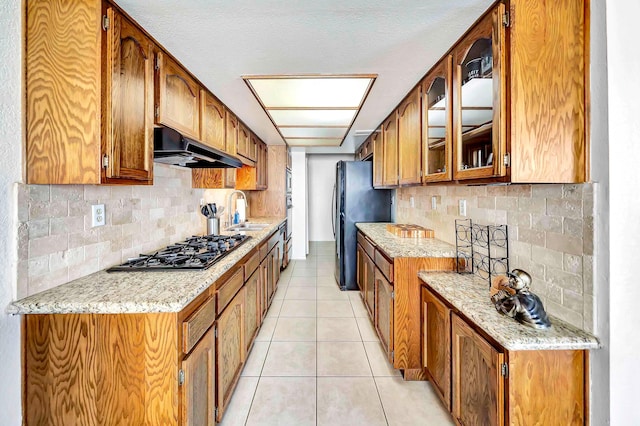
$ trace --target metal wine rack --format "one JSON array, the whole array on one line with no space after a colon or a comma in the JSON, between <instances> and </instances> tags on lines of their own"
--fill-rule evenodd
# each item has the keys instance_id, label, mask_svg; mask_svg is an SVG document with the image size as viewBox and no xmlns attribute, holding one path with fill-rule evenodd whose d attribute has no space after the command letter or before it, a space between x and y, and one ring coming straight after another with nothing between
<instances>
[{"instance_id":1,"label":"metal wine rack","mask_svg":"<svg viewBox=\"0 0 640 426\"><path fill-rule=\"evenodd\" d=\"M457 273L473 273L487 280L490 287L492 276L506 274L509 270L508 229L506 225L481 225L472 223L471 219L455 219Z\"/></svg>"}]
</instances>

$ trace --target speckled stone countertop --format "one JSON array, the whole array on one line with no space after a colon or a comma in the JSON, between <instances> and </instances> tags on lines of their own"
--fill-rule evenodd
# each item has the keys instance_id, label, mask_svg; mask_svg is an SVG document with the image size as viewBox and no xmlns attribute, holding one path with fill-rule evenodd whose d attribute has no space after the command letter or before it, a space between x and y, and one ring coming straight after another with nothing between
<instances>
[{"instance_id":1,"label":"speckled stone countertop","mask_svg":"<svg viewBox=\"0 0 640 426\"><path fill-rule=\"evenodd\" d=\"M271 225L260 231L245 233L253 237L208 269L201 271L182 271L119 272L109 273L101 271L14 302L6 309L9 314L99 313L144 313L179 312L204 291L255 247L261 244L286 219L282 218L251 218L251 223L267 223ZM223 232L232 236L236 232Z\"/></svg>"},{"instance_id":2,"label":"speckled stone countertop","mask_svg":"<svg viewBox=\"0 0 640 426\"><path fill-rule=\"evenodd\" d=\"M521 324L516 321L497 312L490 300L488 282L475 275L469 274L462 275L454 272L419 272L420 279L458 310L494 339L507 350L552 350L598 349L599 341L593 336L550 315L552 326L549 330L537 330Z\"/></svg>"},{"instance_id":3,"label":"speckled stone countertop","mask_svg":"<svg viewBox=\"0 0 640 426\"><path fill-rule=\"evenodd\" d=\"M404 257L455 257L456 253L455 246L435 238L404 238L398 237L387 231L386 227L387 223L357 223L356 226L360 230L368 237L383 251L391 258Z\"/></svg>"}]
</instances>

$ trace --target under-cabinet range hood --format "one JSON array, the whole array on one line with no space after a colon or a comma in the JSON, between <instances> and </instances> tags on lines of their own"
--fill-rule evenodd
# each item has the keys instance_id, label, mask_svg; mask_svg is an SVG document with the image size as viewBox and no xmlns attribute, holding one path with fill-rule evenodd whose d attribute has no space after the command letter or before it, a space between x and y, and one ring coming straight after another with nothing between
<instances>
[{"instance_id":1,"label":"under-cabinet range hood","mask_svg":"<svg viewBox=\"0 0 640 426\"><path fill-rule=\"evenodd\" d=\"M213 148L193 139L184 136L178 132L170 128L164 127L160 127L154 129L154 162L181 166L191 168L238 168L242 166L241 161L217 149Z\"/></svg>"}]
</instances>

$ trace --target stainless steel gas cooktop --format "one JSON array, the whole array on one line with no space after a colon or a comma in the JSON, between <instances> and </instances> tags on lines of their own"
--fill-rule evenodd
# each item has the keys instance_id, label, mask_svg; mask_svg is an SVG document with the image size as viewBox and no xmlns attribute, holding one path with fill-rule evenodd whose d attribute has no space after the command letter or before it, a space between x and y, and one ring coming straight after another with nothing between
<instances>
[{"instance_id":1,"label":"stainless steel gas cooktop","mask_svg":"<svg viewBox=\"0 0 640 426\"><path fill-rule=\"evenodd\" d=\"M215 235L195 236L178 243L171 245L152 254L142 254L120 265L107 269L107 272L134 271L156 271L179 270L205 270L241 245L251 237L246 235L235 234L230 236L224 235Z\"/></svg>"}]
</instances>

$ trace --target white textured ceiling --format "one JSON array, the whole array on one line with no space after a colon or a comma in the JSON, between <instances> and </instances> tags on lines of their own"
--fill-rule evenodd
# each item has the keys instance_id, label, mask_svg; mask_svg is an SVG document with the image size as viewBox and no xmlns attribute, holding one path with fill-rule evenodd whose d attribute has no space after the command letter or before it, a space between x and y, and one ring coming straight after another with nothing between
<instances>
[{"instance_id":1,"label":"white textured ceiling","mask_svg":"<svg viewBox=\"0 0 640 426\"><path fill-rule=\"evenodd\" d=\"M493 2L485 0L296 0L115 0L118 4L226 104L267 144L280 144L284 142L240 76L254 74L379 74L342 148L312 148L309 152L351 152L364 138L352 136L355 131L372 129L379 124L425 73Z\"/></svg>"}]
</instances>

